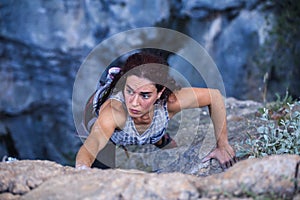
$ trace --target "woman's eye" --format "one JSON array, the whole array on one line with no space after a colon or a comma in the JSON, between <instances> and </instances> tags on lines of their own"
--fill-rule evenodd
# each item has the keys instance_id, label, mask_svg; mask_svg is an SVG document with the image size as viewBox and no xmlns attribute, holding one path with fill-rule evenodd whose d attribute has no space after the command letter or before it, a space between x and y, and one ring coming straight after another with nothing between
<instances>
[{"instance_id":1,"label":"woman's eye","mask_svg":"<svg viewBox=\"0 0 300 200\"><path fill-rule=\"evenodd\" d=\"M131 90L126 90L127 94L132 95L135 93Z\"/></svg>"},{"instance_id":2,"label":"woman's eye","mask_svg":"<svg viewBox=\"0 0 300 200\"><path fill-rule=\"evenodd\" d=\"M142 94L142 97L145 99L149 99L150 97L150 95L148 94Z\"/></svg>"}]
</instances>

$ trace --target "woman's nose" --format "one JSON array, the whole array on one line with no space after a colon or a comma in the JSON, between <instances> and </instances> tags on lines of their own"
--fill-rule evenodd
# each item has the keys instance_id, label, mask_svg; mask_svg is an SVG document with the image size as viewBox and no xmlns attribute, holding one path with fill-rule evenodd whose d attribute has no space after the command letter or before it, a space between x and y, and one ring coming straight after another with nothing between
<instances>
[{"instance_id":1,"label":"woman's nose","mask_svg":"<svg viewBox=\"0 0 300 200\"><path fill-rule=\"evenodd\" d=\"M138 95L136 94L131 97L131 102L132 106L138 106L139 104L139 102Z\"/></svg>"}]
</instances>

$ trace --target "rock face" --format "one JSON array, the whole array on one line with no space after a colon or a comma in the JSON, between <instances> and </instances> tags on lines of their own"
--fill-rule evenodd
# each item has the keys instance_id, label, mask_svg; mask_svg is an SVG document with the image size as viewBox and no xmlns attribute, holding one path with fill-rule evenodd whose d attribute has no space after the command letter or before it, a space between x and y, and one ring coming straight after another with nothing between
<instances>
[{"instance_id":1,"label":"rock face","mask_svg":"<svg viewBox=\"0 0 300 200\"><path fill-rule=\"evenodd\" d=\"M227 171L214 175L206 177L199 177L178 173L164 173L160 174L152 173L147 173L136 170L104 170L96 169L80 171L70 167L65 167L49 161L27 160L8 163L0 163L0 198L3 199L203 199L212 198L216 199L233 198L280 198L291 199L298 194L300 181L299 170L300 157L296 155L282 155L280 156L272 156L261 159L250 159L239 162Z\"/></svg>"},{"instance_id":2,"label":"rock face","mask_svg":"<svg viewBox=\"0 0 300 200\"><path fill-rule=\"evenodd\" d=\"M54 0L50 2L41 0L20 2L8 0L2 0L0 8L0 78L1 82L0 103L0 157L6 155L23 159L48 159L59 163L72 165L81 141L76 137L72 113L72 91L75 78L81 64L91 51L100 43L120 32L147 26L159 26L182 32L201 44L211 56L217 65L224 81L227 96L232 96L244 99L250 99L261 100L258 89L262 85L262 75L252 60L256 51L265 44L267 36L265 29L269 27L265 16L272 16L272 8L268 7L268 2L255 0L243 0L211 1L197 0L193 1L163 0L144 0L140 1L120 0L111 1L105 0L100 1L84 0L79 1L67 0ZM116 46L112 44L106 44L102 55L116 55L128 47L134 47L145 38L149 39L158 37L158 34L149 35L145 34L125 38L124 46ZM191 84L197 86L205 84L199 80L199 76L191 66L178 60L170 58L170 64L187 78ZM280 73L275 81L278 82L277 93L281 86L285 91L287 85L279 83L283 77ZM165 46L177 42L175 37L161 42ZM82 101L89 97L82 95ZM83 90L93 90L93 88L83 88ZM96 66L101 65L95 59ZM285 68L283 73L290 70Z\"/></svg>"}]
</instances>

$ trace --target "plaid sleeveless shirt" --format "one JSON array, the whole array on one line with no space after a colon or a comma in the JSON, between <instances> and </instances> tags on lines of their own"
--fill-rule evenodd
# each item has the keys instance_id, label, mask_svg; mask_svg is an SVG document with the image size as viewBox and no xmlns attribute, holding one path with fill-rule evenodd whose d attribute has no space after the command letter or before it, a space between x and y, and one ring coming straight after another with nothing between
<instances>
[{"instance_id":1,"label":"plaid sleeveless shirt","mask_svg":"<svg viewBox=\"0 0 300 200\"><path fill-rule=\"evenodd\" d=\"M111 141L118 145L124 146L129 145L135 145L154 144L162 138L166 131L167 125L168 127L169 118L166 101L162 102L160 101L154 104L154 115L150 126L144 133L140 133L136 130L134 122L132 118L128 114L125 124L124 128L122 130L116 129L115 130L111 137ZM125 102L124 97L122 92L120 92L111 95L109 99L114 99L121 102L125 108Z\"/></svg>"}]
</instances>

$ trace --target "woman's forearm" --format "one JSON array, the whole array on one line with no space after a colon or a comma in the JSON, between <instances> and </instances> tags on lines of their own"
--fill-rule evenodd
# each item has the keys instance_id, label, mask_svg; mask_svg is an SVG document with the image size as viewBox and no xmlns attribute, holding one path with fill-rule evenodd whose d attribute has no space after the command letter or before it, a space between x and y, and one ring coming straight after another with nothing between
<instances>
[{"instance_id":1,"label":"woman's forearm","mask_svg":"<svg viewBox=\"0 0 300 200\"><path fill-rule=\"evenodd\" d=\"M89 136L85 142L79 150L77 155L76 158L76 168L83 166L91 167L99 151L99 143L97 139L93 139L92 136Z\"/></svg>"},{"instance_id":2,"label":"woman's forearm","mask_svg":"<svg viewBox=\"0 0 300 200\"><path fill-rule=\"evenodd\" d=\"M101 127L99 121L96 121L89 136L88 136L86 140L78 152L77 156L76 157L76 168L82 166L91 167L96 158L98 153L104 148L109 140L111 134L106 135L104 134L105 132ZM113 132L111 131L106 131L107 132Z\"/></svg>"},{"instance_id":3,"label":"woman's forearm","mask_svg":"<svg viewBox=\"0 0 300 200\"><path fill-rule=\"evenodd\" d=\"M209 109L211 117L214 127L214 131L217 143L217 144L220 148L220 146L228 145L227 127L226 118L226 110L222 95L221 94L218 90L212 89L211 91L210 89L211 100L211 104L209 105Z\"/></svg>"},{"instance_id":4,"label":"woman's forearm","mask_svg":"<svg viewBox=\"0 0 300 200\"><path fill-rule=\"evenodd\" d=\"M91 167L97 156L97 155L106 145L114 131L117 126L116 127L115 119L112 110L111 106L108 106L104 108L94 124L92 128L91 132L82 146L79 151L76 157L76 167L84 166Z\"/></svg>"}]
</instances>

